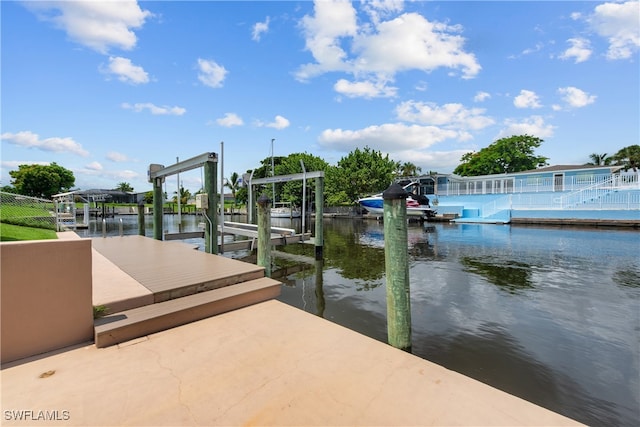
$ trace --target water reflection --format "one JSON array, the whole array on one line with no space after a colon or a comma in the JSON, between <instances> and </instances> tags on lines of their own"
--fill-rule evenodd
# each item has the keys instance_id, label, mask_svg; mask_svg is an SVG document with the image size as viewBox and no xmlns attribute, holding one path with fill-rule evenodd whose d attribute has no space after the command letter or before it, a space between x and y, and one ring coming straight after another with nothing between
<instances>
[{"instance_id":1,"label":"water reflection","mask_svg":"<svg viewBox=\"0 0 640 427\"><path fill-rule=\"evenodd\" d=\"M465 267L465 271L483 276L491 283L513 294L524 290L533 289L531 266L525 263L513 260L496 259L492 257L481 258L466 256L460 259L461 264Z\"/></svg>"}]
</instances>

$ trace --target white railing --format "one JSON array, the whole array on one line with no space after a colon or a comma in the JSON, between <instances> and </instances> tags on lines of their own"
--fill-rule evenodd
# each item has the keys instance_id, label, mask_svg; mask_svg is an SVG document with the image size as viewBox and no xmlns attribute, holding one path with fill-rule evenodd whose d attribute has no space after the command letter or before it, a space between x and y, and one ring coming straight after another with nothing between
<instances>
[{"instance_id":1,"label":"white railing","mask_svg":"<svg viewBox=\"0 0 640 427\"><path fill-rule=\"evenodd\" d=\"M505 195L484 204L480 207L480 217L485 218L489 217L501 211L511 209L512 204L511 199L511 195Z\"/></svg>"},{"instance_id":2,"label":"white railing","mask_svg":"<svg viewBox=\"0 0 640 427\"><path fill-rule=\"evenodd\" d=\"M607 188L611 190L620 189L640 189L640 181L637 174L607 174L584 177L577 176L563 177L561 182L556 182L554 177L526 178L507 177L497 175L493 178L485 177L481 179L468 178L458 182L451 182L447 184L439 184L436 192L440 195L454 196L459 195L488 194L502 194L560 192L576 192L588 188Z\"/></svg>"},{"instance_id":3,"label":"white railing","mask_svg":"<svg viewBox=\"0 0 640 427\"><path fill-rule=\"evenodd\" d=\"M640 209L640 193L632 191L602 191L599 193L592 192L593 198L586 195L578 195L575 199L567 200L552 193L541 194L529 193L515 194L512 196L511 209L516 210L619 210Z\"/></svg>"}]
</instances>

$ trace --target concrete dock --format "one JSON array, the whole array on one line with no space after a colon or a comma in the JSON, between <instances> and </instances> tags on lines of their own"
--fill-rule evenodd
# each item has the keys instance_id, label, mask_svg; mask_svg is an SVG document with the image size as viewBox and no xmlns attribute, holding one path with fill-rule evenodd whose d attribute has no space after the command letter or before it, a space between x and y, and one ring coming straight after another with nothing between
<instances>
[{"instance_id":1,"label":"concrete dock","mask_svg":"<svg viewBox=\"0 0 640 427\"><path fill-rule=\"evenodd\" d=\"M490 426L541 426L580 425L572 420L452 371L275 300L263 302L98 350L92 342L3 365L1 373L2 425L111 426L137 425L154 426L318 425L326 426L361 425L408 426L477 425ZM132 298L146 297L137 281L105 256L94 262L94 287L115 286L131 287ZM117 299L126 306L126 292L95 290L99 295L118 295Z\"/></svg>"}]
</instances>

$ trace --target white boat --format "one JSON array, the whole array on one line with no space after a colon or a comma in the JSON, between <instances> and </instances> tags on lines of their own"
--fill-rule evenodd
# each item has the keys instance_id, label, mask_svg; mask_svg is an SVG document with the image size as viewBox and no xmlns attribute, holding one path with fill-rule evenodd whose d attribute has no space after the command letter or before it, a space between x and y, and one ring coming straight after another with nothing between
<instances>
[{"instance_id":1,"label":"white boat","mask_svg":"<svg viewBox=\"0 0 640 427\"><path fill-rule=\"evenodd\" d=\"M430 206L428 198L424 196L417 195L409 191L410 187L416 185L416 183L411 183L403 187L407 193L406 203L407 207L407 216L428 218L435 217L436 211ZM360 198L357 202L370 213L374 215L383 215L383 201L382 192L371 196Z\"/></svg>"},{"instance_id":2,"label":"white boat","mask_svg":"<svg viewBox=\"0 0 640 427\"><path fill-rule=\"evenodd\" d=\"M270 211L271 218L300 218L301 214L300 210L292 206L291 203L285 202L276 202Z\"/></svg>"}]
</instances>

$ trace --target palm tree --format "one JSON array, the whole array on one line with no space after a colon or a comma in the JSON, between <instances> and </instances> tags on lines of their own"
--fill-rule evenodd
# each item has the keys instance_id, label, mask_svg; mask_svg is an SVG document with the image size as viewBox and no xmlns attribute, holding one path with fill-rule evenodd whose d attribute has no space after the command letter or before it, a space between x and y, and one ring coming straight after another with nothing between
<instances>
[{"instance_id":1,"label":"palm tree","mask_svg":"<svg viewBox=\"0 0 640 427\"><path fill-rule=\"evenodd\" d=\"M399 174L406 177L411 176L416 176L420 171L421 173L421 168L410 162L406 162L401 165L400 164Z\"/></svg>"},{"instance_id":2,"label":"palm tree","mask_svg":"<svg viewBox=\"0 0 640 427\"><path fill-rule=\"evenodd\" d=\"M179 191L180 197L180 203L184 205L186 205L191 197L191 194L189 190L181 186ZM177 197L178 191L174 192L175 196L173 197L173 201L177 203Z\"/></svg>"},{"instance_id":3,"label":"palm tree","mask_svg":"<svg viewBox=\"0 0 640 427\"><path fill-rule=\"evenodd\" d=\"M132 186L129 183L125 182L120 182L115 189L123 192L133 192L134 190Z\"/></svg>"},{"instance_id":4,"label":"palm tree","mask_svg":"<svg viewBox=\"0 0 640 427\"><path fill-rule=\"evenodd\" d=\"M596 166L609 165L611 162L612 158L608 157L606 152L602 154L594 153L589 156L590 160L592 161L586 164L591 165L598 165Z\"/></svg>"},{"instance_id":5,"label":"palm tree","mask_svg":"<svg viewBox=\"0 0 640 427\"><path fill-rule=\"evenodd\" d=\"M236 195L237 191L239 188L240 182L239 175L235 172L233 172L230 177L225 183L224 186L230 189L234 200L234 207L236 204Z\"/></svg>"}]
</instances>

